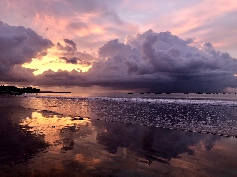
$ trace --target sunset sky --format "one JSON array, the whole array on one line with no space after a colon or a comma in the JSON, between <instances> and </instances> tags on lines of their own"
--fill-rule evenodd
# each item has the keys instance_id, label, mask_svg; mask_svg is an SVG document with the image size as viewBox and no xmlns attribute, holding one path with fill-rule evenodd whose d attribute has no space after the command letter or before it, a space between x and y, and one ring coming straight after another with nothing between
<instances>
[{"instance_id":1,"label":"sunset sky","mask_svg":"<svg viewBox=\"0 0 237 177\"><path fill-rule=\"evenodd\" d=\"M76 86L83 87L96 86L126 90L136 90L168 92L210 92L237 91L237 59L237 0L179 0L105 0L101 1L95 0L5 0L0 2L0 83L31 85L40 87L49 86Z\"/></svg>"}]
</instances>

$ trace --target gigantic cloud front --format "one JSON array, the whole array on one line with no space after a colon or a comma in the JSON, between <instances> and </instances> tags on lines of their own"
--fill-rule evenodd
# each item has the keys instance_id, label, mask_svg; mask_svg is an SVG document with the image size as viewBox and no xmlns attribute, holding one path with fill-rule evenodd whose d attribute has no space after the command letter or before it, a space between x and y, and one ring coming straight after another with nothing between
<instances>
[{"instance_id":1,"label":"gigantic cloud front","mask_svg":"<svg viewBox=\"0 0 237 177\"><path fill-rule=\"evenodd\" d=\"M47 55L47 49L53 46L53 44L49 39L44 39L36 33L31 29L20 26L14 27L16 26L11 26L0 21L0 77L1 81L17 81L15 82L24 81L29 81L30 77L32 79L33 75L31 70L21 67L22 64L32 61L32 58L39 58L43 56Z\"/></svg>"},{"instance_id":2,"label":"gigantic cloud front","mask_svg":"<svg viewBox=\"0 0 237 177\"><path fill-rule=\"evenodd\" d=\"M168 32L164 32L156 33L150 30L142 34L138 34L131 36L127 36L124 43L119 43L119 41L115 39L108 42L98 49L99 61L93 62L93 66L89 69L87 73L79 73L74 71L70 73L62 71L52 74L51 71L46 72L37 79L42 84L52 83L56 85L68 85L89 86L94 85L105 86L124 89L130 89L143 88L149 91L172 92L196 92L200 91L207 92L220 92L227 87L237 87L236 78L234 75L237 71L237 60L233 58L227 53L220 52L215 50L211 43L206 43L199 47L193 47L194 41L191 39L184 40ZM66 79L62 81L62 75Z\"/></svg>"},{"instance_id":3,"label":"gigantic cloud front","mask_svg":"<svg viewBox=\"0 0 237 177\"><path fill-rule=\"evenodd\" d=\"M58 43L55 45L59 52L61 61L71 64L78 64L88 66L92 63L92 67L86 72L80 72L73 70L70 72L62 70L55 72L49 70L38 76L34 76L31 69L22 68L22 64L31 62L33 58L40 58L47 54L47 49L54 45L51 41L43 38L29 28L10 26L0 21L0 81L26 82L36 85L62 85L85 86L91 86L96 85L110 87L118 89L142 89L147 91L168 92L219 92L228 87L237 87L235 74L237 73L237 60L231 57L228 53L216 51L210 42L206 43L201 46L197 47L192 39L183 40L169 32L163 32L157 33L151 30L149 30L142 34L131 35L126 37L123 44L116 39L109 41L99 48L97 59L87 53L78 52L76 43L69 39L64 39L64 44Z\"/></svg>"}]
</instances>

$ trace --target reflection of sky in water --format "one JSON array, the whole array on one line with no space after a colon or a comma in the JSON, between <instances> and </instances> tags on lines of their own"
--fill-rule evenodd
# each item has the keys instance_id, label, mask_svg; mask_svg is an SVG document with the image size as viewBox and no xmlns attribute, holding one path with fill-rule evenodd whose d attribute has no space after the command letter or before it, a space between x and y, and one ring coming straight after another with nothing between
<instances>
[{"instance_id":1,"label":"reflection of sky in water","mask_svg":"<svg viewBox=\"0 0 237 177\"><path fill-rule=\"evenodd\" d=\"M32 132L34 135L42 137L43 135L45 141L50 144L57 147L58 151L60 149L72 149L74 144L74 140L73 136L77 136L77 138L92 133L84 128L90 126L91 122L88 118L83 118L83 120L74 120L73 121L71 117L65 117L65 116L49 114L48 112L40 112L34 111L31 116L21 120L21 121L20 125L28 127L28 131Z\"/></svg>"},{"instance_id":2,"label":"reflection of sky in water","mask_svg":"<svg viewBox=\"0 0 237 177\"><path fill-rule=\"evenodd\" d=\"M110 176L139 176L157 176L157 174L164 176L168 175L173 176L187 175L206 176L212 174L216 176L235 176L237 171L237 163L236 161L237 153L235 149L237 145L236 139L204 134L164 129L159 128L104 121L93 120L85 118L82 120L72 120L71 117L53 113L48 111L33 111L21 108L15 108L9 107L6 111L5 118L0 120L5 120L4 125L1 130L3 132L5 126L5 134L10 138L9 142L14 142L15 137L19 138L18 147L28 146L33 149L40 149L33 152L29 156L27 163L10 166L2 172L0 174L1 175L7 172L11 173L15 172L19 174L49 176L76 176L79 174L83 176ZM28 142L32 142L31 146L20 141L22 132L28 138ZM0 139L1 143L9 147L9 143L3 142L4 138L0 133ZM12 161L17 156L8 155ZM20 131L14 131L17 124ZM0 149L2 153L4 149L1 145ZM13 132L15 132L14 136L9 136ZM48 145L42 147L42 143Z\"/></svg>"},{"instance_id":3,"label":"reflection of sky in water","mask_svg":"<svg viewBox=\"0 0 237 177\"><path fill-rule=\"evenodd\" d=\"M70 98L62 97L58 98L54 97L37 98L31 97L27 97L23 98L20 98L4 100L10 104L23 106L29 108L45 110L49 110L66 115L89 117L92 119L97 119L130 123L141 125L146 125L194 131L200 131L209 132L215 134L219 134L237 136L237 104L235 101L219 100L206 100L164 99L159 99L123 98L92 98L88 99L80 98Z\"/></svg>"}]
</instances>

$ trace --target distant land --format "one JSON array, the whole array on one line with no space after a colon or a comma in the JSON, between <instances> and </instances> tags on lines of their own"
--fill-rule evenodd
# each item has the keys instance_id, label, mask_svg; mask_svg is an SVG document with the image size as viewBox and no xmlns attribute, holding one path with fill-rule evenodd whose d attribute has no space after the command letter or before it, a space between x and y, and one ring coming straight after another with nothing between
<instances>
[{"instance_id":1,"label":"distant land","mask_svg":"<svg viewBox=\"0 0 237 177\"><path fill-rule=\"evenodd\" d=\"M0 94L18 95L21 95L25 93L72 93L70 92L62 92L46 91L42 91L39 89L31 87L27 87L19 88L15 86L8 86L0 85Z\"/></svg>"},{"instance_id":2,"label":"distant land","mask_svg":"<svg viewBox=\"0 0 237 177\"><path fill-rule=\"evenodd\" d=\"M144 92L138 93L134 92L136 93L130 92L126 93L129 94L151 94L153 93L151 92ZM212 92L214 93L209 92L205 93L200 92L196 92L196 94L220 94L222 93ZM173 94L169 92L161 93L163 92L161 92L154 92L153 94ZM190 92L185 92L182 94L194 94L192 92L188 93ZM230 94L233 92L224 92L221 94L228 94L226 93ZM234 94L236 94L235 92Z\"/></svg>"},{"instance_id":3,"label":"distant land","mask_svg":"<svg viewBox=\"0 0 237 177\"><path fill-rule=\"evenodd\" d=\"M49 91L41 91L38 93L70 93L72 92L60 91L62 92Z\"/></svg>"}]
</instances>

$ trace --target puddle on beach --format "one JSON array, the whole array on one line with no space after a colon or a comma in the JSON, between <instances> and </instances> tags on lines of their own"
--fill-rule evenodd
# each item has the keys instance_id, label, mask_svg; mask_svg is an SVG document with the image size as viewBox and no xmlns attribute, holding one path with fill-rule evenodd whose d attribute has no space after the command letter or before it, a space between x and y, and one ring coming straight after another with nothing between
<instances>
[{"instance_id":1,"label":"puddle on beach","mask_svg":"<svg viewBox=\"0 0 237 177\"><path fill-rule=\"evenodd\" d=\"M90 119L86 117L80 118L74 118L52 112L28 109L19 107L8 107L0 106L0 110L1 114L0 119L0 176L158 176L199 176L237 176L237 153L236 149L237 145L237 139L232 137L224 137L207 134L195 133L144 126L121 123Z\"/></svg>"}]
</instances>

